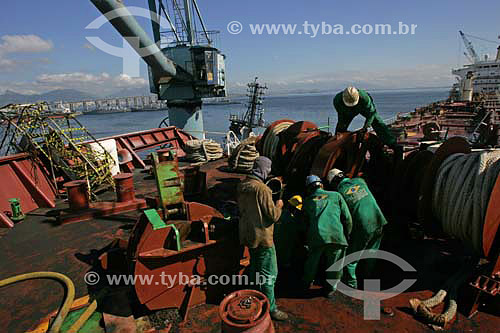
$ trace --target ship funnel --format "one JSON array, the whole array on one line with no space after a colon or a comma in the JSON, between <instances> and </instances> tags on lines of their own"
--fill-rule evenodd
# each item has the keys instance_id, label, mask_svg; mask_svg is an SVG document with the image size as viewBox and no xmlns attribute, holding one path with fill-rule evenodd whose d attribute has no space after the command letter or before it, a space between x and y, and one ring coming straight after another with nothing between
<instances>
[{"instance_id":1,"label":"ship funnel","mask_svg":"<svg viewBox=\"0 0 500 333\"><path fill-rule=\"evenodd\" d=\"M498 62L500 62L500 47L499 45L497 49L496 60Z\"/></svg>"},{"instance_id":2,"label":"ship funnel","mask_svg":"<svg viewBox=\"0 0 500 333\"><path fill-rule=\"evenodd\" d=\"M151 68L153 72L158 73L157 78L166 77L176 77L176 68L174 63L162 53L158 45L154 43L127 8L123 5L122 0L90 0L95 6L110 22L115 28L129 43Z\"/></svg>"}]
</instances>

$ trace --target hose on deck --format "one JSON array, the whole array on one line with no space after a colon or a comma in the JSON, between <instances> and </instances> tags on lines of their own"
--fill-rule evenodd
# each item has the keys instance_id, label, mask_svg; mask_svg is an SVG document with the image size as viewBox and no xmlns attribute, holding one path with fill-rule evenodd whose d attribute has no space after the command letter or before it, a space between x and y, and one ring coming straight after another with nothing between
<instances>
[{"instance_id":1,"label":"hose on deck","mask_svg":"<svg viewBox=\"0 0 500 333\"><path fill-rule=\"evenodd\" d=\"M54 272L33 272L19 275L2 280L0 280L0 288L8 285L23 281L35 279L50 279L55 280L61 282L65 286L66 290L66 296L63 304L59 310L57 315L51 326L48 331L50 333L56 333L60 332L61 327L69 311L74 299L75 295L75 288L73 282L66 276L62 274Z\"/></svg>"}]
</instances>

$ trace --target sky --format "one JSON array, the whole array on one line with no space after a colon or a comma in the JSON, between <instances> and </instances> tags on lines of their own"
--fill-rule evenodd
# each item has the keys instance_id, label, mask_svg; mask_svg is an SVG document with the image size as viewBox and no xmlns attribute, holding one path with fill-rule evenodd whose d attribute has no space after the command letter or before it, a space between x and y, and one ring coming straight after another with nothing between
<instances>
[{"instance_id":1,"label":"sky","mask_svg":"<svg viewBox=\"0 0 500 333\"><path fill-rule=\"evenodd\" d=\"M226 56L226 73L229 91L237 92L256 76L275 92L318 91L337 90L350 83L368 89L390 89L451 86L454 80L449 70L465 62L463 42L459 39L458 30L496 42L500 33L500 2L478 0L474 2L458 0L423 1L399 1L276 0L236 1L232 0L197 0L208 30L221 30L219 47ZM111 45L122 46L122 39L109 23L96 30L84 28L100 15L89 0L27 0L23 1L2 1L0 15L0 93L7 90L23 93L39 93L55 89L71 88L97 95L110 94L121 89L147 87L147 67L142 63L139 77L132 77L123 73L122 59L106 53L90 44L86 37L97 36ZM353 24L389 24L397 28L399 22L417 25L414 35L337 35L288 34L252 34L249 24L297 24L301 30L305 21L311 24L342 24L347 31ZM496 45L470 38L479 53L487 52L494 57ZM232 34L227 31L228 22L240 21L244 30L239 34ZM127 6L147 7L147 0L124 0ZM144 19L138 19L150 34L150 24Z\"/></svg>"}]
</instances>

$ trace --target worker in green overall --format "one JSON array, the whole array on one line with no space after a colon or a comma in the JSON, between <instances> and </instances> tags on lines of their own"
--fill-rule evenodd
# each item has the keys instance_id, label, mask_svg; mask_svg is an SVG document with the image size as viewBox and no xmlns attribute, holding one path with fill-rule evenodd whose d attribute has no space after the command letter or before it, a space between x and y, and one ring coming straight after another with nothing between
<instances>
[{"instance_id":1,"label":"worker in green overall","mask_svg":"<svg viewBox=\"0 0 500 333\"><path fill-rule=\"evenodd\" d=\"M346 201L352 216L353 226L349 244L347 251L347 255L354 253L359 253L358 259L360 258L364 251L377 251L379 248L383 233L383 227L388 223L365 181L361 178L346 178L340 169L331 169L326 177L331 189L338 191ZM352 288L357 288L356 269L359 259L345 265L343 281ZM366 259L366 276L369 276L373 268L375 261L372 259Z\"/></svg>"},{"instance_id":2,"label":"worker in green overall","mask_svg":"<svg viewBox=\"0 0 500 333\"><path fill-rule=\"evenodd\" d=\"M295 195L288 200L284 207L279 222L275 224L274 239L279 266L288 269L292 267L294 254L296 254L299 247L299 241L301 232L303 232L304 225L302 217L302 197L299 195Z\"/></svg>"},{"instance_id":3,"label":"worker in green overall","mask_svg":"<svg viewBox=\"0 0 500 333\"><path fill-rule=\"evenodd\" d=\"M237 191L237 198L240 215L239 226L239 234L240 244L249 247L250 257L249 276L252 283L258 289L265 294L270 303L270 315L275 320L284 320L289 317L285 312L278 310L276 303L274 292L274 288L278 273L277 257L273 239L274 225L280 218L283 205L282 199L274 203L271 190L265 183L271 171L272 162L268 157L260 156L255 160L251 174L244 179L238 186Z\"/></svg>"},{"instance_id":4,"label":"worker in green overall","mask_svg":"<svg viewBox=\"0 0 500 333\"><path fill-rule=\"evenodd\" d=\"M357 89L353 86L349 86L344 91L337 94L334 98L333 103L338 115L338 120L336 128L336 133L341 132L346 132L354 117L355 117L359 114L366 118L363 128L365 132L368 128L372 126L377 135L384 144L395 150L402 149L397 146L396 139L377 112L373 99L365 90Z\"/></svg>"},{"instance_id":5,"label":"worker in green overall","mask_svg":"<svg viewBox=\"0 0 500 333\"><path fill-rule=\"evenodd\" d=\"M331 191L325 191L320 178L314 175L306 177L306 190L307 196L304 200L303 208L305 217L308 221L307 244L309 248L309 253L305 263L303 277L304 287L308 288L315 278L319 267L320 261L323 257L325 265L321 268L326 270L326 279L328 283L323 284L325 293L329 297L333 297L338 282L342 276L342 270L338 271L330 271L329 268L339 260L343 260L348 243L349 236L352 228L352 222L350 213L347 205L343 198L339 193Z\"/></svg>"}]
</instances>

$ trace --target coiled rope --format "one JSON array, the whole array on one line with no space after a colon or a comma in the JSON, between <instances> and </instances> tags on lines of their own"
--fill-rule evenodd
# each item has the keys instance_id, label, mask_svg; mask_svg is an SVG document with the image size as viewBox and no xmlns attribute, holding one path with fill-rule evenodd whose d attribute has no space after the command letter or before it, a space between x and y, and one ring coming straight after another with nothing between
<instances>
[{"instance_id":1,"label":"coiled rope","mask_svg":"<svg viewBox=\"0 0 500 333\"><path fill-rule=\"evenodd\" d=\"M500 151L485 151L466 154L454 154L448 157L442 164L439 170L433 193L432 209L435 217L440 221L443 231L448 235L459 240L477 255L482 255L482 233L490 195L500 171Z\"/></svg>"},{"instance_id":2,"label":"coiled rope","mask_svg":"<svg viewBox=\"0 0 500 333\"><path fill-rule=\"evenodd\" d=\"M283 122L278 124L273 128L269 132L266 136L264 140L263 149L263 155L273 160L279 141L279 133L285 130L293 124L293 122Z\"/></svg>"},{"instance_id":3,"label":"coiled rope","mask_svg":"<svg viewBox=\"0 0 500 333\"><path fill-rule=\"evenodd\" d=\"M441 329L455 317L458 307L456 299L458 289L468 278L474 266L482 255L482 234L490 196L500 171L500 150L475 152L468 154L457 153L450 156L442 163L438 171L436 181L434 185L432 201L432 210L434 215L439 221L443 230L447 235L460 240L463 245L473 252L469 262L464 263L461 269L454 274L446 281L445 286L432 297L426 300L411 299L410 304L415 314L420 317L435 329ZM447 309L441 314L432 312L432 308L444 302L445 298L449 299Z\"/></svg>"},{"instance_id":4,"label":"coiled rope","mask_svg":"<svg viewBox=\"0 0 500 333\"><path fill-rule=\"evenodd\" d=\"M204 162L221 158L223 155L223 150L220 144L212 140L206 139L204 140L191 140L187 141L185 147L186 155L186 159L191 162Z\"/></svg>"},{"instance_id":5,"label":"coiled rope","mask_svg":"<svg viewBox=\"0 0 500 333\"><path fill-rule=\"evenodd\" d=\"M233 171L237 172L246 173L251 171L253 167L255 159L259 156L258 152L255 145L257 137L249 137L240 143L233 151L228 161L229 168Z\"/></svg>"}]
</instances>

